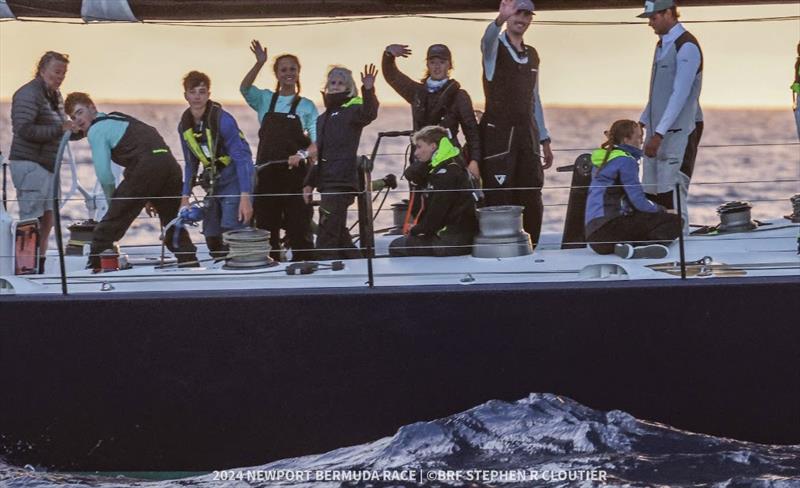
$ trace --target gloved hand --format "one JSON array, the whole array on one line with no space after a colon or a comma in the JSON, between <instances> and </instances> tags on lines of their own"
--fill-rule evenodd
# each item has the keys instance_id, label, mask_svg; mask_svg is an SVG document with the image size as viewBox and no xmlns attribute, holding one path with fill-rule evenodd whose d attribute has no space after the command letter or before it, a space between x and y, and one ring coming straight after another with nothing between
<instances>
[{"instance_id":1,"label":"gloved hand","mask_svg":"<svg viewBox=\"0 0 800 488\"><path fill-rule=\"evenodd\" d=\"M393 174L387 174L383 179L385 186L391 189L396 189L397 187L397 179L395 175Z\"/></svg>"}]
</instances>

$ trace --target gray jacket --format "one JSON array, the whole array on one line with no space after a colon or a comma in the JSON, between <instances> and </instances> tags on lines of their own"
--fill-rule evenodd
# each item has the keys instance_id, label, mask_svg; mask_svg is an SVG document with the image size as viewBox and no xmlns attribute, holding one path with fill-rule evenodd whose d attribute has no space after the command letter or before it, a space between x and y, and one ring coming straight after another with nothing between
<instances>
[{"instance_id":1,"label":"gray jacket","mask_svg":"<svg viewBox=\"0 0 800 488\"><path fill-rule=\"evenodd\" d=\"M48 96L44 82L40 77L36 77L17 90L13 96L11 113L13 136L9 160L28 160L36 162L49 171L53 172L60 138L63 134L62 124L66 119L62 97L58 91Z\"/></svg>"}]
</instances>

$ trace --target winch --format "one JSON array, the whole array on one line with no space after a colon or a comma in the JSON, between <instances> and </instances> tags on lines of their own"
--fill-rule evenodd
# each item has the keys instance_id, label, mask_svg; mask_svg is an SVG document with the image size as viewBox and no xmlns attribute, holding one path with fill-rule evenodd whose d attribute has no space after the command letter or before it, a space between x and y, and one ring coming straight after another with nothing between
<instances>
[{"instance_id":1,"label":"winch","mask_svg":"<svg viewBox=\"0 0 800 488\"><path fill-rule=\"evenodd\" d=\"M757 224L751 220L751 213L752 205L746 201L734 201L725 203L717 208L717 212L720 217L720 224L717 228L717 232L721 233L730 232L737 232L748 231L756 228Z\"/></svg>"},{"instance_id":2,"label":"winch","mask_svg":"<svg viewBox=\"0 0 800 488\"><path fill-rule=\"evenodd\" d=\"M480 230L479 235L475 237L472 256L479 258L497 258L522 256L532 254L533 250L529 234L522 230L522 220L523 206L493 206L477 209Z\"/></svg>"}]
</instances>

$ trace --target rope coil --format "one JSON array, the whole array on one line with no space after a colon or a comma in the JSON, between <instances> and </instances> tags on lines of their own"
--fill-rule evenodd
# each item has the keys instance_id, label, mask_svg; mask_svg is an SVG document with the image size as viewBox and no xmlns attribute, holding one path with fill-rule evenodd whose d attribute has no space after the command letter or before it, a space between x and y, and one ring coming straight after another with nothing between
<instances>
[{"instance_id":1,"label":"rope coil","mask_svg":"<svg viewBox=\"0 0 800 488\"><path fill-rule=\"evenodd\" d=\"M270 234L267 230L248 228L229 231L223 233L223 242L229 249L224 269L258 268L272 266L276 264L269 256L270 249L269 240Z\"/></svg>"}]
</instances>

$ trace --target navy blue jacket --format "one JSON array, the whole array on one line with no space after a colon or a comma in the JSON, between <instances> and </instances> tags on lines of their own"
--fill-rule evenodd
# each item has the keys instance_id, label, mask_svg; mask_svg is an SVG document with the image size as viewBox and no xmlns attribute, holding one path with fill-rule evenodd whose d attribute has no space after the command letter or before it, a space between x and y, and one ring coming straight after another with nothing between
<instances>
[{"instance_id":1,"label":"navy blue jacket","mask_svg":"<svg viewBox=\"0 0 800 488\"><path fill-rule=\"evenodd\" d=\"M638 211L651 213L664 212L664 208L648 200L639 181L639 166L638 161L642 155L641 149L628 145L623 144L615 147L607 162L602 165L606 150L600 149L593 152L592 159L594 166L590 187L588 193L585 214L585 230L587 236L612 219Z\"/></svg>"}]
</instances>

